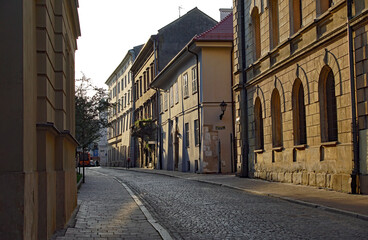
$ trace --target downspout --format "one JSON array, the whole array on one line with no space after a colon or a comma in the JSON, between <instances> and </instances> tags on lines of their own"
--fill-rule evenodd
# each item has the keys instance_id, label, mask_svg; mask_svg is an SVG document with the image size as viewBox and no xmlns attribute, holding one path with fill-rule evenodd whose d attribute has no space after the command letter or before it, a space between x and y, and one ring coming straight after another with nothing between
<instances>
[{"instance_id":1,"label":"downspout","mask_svg":"<svg viewBox=\"0 0 368 240\"><path fill-rule=\"evenodd\" d=\"M234 108L235 110L234 98L233 89L232 91L234 79L233 78L233 58L234 44L231 49L231 63L230 67L231 79L231 97L232 115L232 145L233 150L231 154L232 154L232 167L231 165L232 172L236 172L236 165L237 153L235 137L235 113Z\"/></svg>"},{"instance_id":2,"label":"downspout","mask_svg":"<svg viewBox=\"0 0 368 240\"><path fill-rule=\"evenodd\" d=\"M199 129L198 137L199 139L198 154L199 171L201 172L201 150L201 122L200 118L201 114L200 109L200 96L199 79L200 81L199 75L200 77L199 70L199 58L197 53L193 52L189 49L189 44L187 47L187 51L192 54L195 55L196 59L196 63L197 81L197 106L198 124L198 131Z\"/></svg>"},{"instance_id":3,"label":"downspout","mask_svg":"<svg viewBox=\"0 0 368 240\"><path fill-rule=\"evenodd\" d=\"M156 37L154 37L153 40L154 62L154 76L152 76L152 80L153 79L157 76L158 72L158 65L157 60L158 62L157 56L157 52L158 48L156 47L157 41L156 42ZM158 149L158 143L160 139L161 141L160 127L158 127L157 131L156 142L156 157L158 157L159 167L159 169L162 169L161 162L161 157L160 153ZM161 125L161 123L159 123L159 117L160 115L158 111L159 111L158 104L158 89L155 88L156 92L156 104L157 126L162 126ZM161 145L160 147L162 147Z\"/></svg>"},{"instance_id":4,"label":"downspout","mask_svg":"<svg viewBox=\"0 0 368 240\"><path fill-rule=\"evenodd\" d=\"M129 71L131 72L132 90L133 99L132 104L132 118L131 123L132 123L131 127L133 127L134 126L136 117L135 118L136 113L135 109L136 95L135 80L135 76L133 72L134 71ZM133 167L136 167L136 156L135 152L136 146L136 137L131 137L132 139L132 144L130 154L132 155L131 158L131 159L133 163Z\"/></svg>"},{"instance_id":5,"label":"downspout","mask_svg":"<svg viewBox=\"0 0 368 240\"><path fill-rule=\"evenodd\" d=\"M240 106L241 110L241 117L240 115L241 123L241 130L242 150L242 154L241 171L239 177L248 177L248 169L249 161L248 156L249 152L248 135L248 116L247 112L248 110L247 95L247 91L246 86L247 78L245 70L246 65L245 46L246 48L245 37L245 16L244 1L240 1L240 18L241 46L241 71L242 75L241 92L241 102Z\"/></svg>"},{"instance_id":6,"label":"downspout","mask_svg":"<svg viewBox=\"0 0 368 240\"><path fill-rule=\"evenodd\" d=\"M161 142L162 141L161 136L161 124L160 117L159 100L159 95L160 89L158 88L153 88L156 92L156 107L157 123L158 121L157 128L157 139L156 137L157 143L157 147L158 165L160 166L156 167L161 170L162 168L162 156L161 151L162 147ZM158 143L160 143L160 148L158 148Z\"/></svg>"},{"instance_id":7,"label":"downspout","mask_svg":"<svg viewBox=\"0 0 368 240\"><path fill-rule=\"evenodd\" d=\"M359 175L360 171L359 160L359 141L358 143L359 137L358 133L357 112L357 107L356 91L357 91L355 83L354 70L353 42L352 29L350 25L350 20L352 17L352 0L347 0L347 33L348 37L349 55L350 80L351 92L352 117L353 145L353 150L354 166L351 175L351 189L353 194L360 193L359 185Z\"/></svg>"}]
</instances>

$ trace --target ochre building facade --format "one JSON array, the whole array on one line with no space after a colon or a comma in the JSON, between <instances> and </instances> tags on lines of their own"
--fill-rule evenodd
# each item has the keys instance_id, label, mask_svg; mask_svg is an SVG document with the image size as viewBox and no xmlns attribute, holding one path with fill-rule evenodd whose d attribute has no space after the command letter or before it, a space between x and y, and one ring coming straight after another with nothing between
<instances>
[{"instance_id":1,"label":"ochre building facade","mask_svg":"<svg viewBox=\"0 0 368 240\"><path fill-rule=\"evenodd\" d=\"M367 1L361 1L359 6L348 1L333 0L302 1L298 0L243 1L234 0L234 7L234 99L236 106L236 127L238 172L243 175L275 181L315 186L346 192L366 192L367 156L367 148L366 143L367 135L366 66L367 25L366 14Z\"/></svg>"},{"instance_id":2,"label":"ochre building facade","mask_svg":"<svg viewBox=\"0 0 368 240\"><path fill-rule=\"evenodd\" d=\"M0 89L1 93L2 123L0 128L3 136L1 143L1 158L0 181L2 192L0 196L1 213L0 218L0 239L49 239L56 229L63 228L70 217L77 204L77 197L75 163L75 151L77 143L74 137L75 128L74 97L74 53L77 47L76 40L80 34L78 15L77 9L79 1L71 0L58 1L44 0L31 1L16 0L12 1L0 1L0 30L2 38L0 62L0 72L2 77Z\"/></svg>"}]
</instances>

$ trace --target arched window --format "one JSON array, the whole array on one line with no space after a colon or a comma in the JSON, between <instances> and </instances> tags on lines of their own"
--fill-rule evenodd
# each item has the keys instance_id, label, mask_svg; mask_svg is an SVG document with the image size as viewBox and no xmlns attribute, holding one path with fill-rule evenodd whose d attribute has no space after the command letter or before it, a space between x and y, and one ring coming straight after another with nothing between
<instances>
[{"instance_id":1,"label":"arched window","mask_svg":"<svg viewBox=\"0 0 368 240\"><path fill-rule=\"evenodd\" d=\"M295 33L301 28L302 24L302 1L300 0L290 0L291 4L291 9L290 7L291 12L290 17L291 15L291 22L290 20L291 26L291 33L293 34Z\"/></svg>"},{"instance_id":2,"label":"arched window","mask_svg":"<svg viewBox=\"0 0 368 240\"><path fill-rule=\"evenodd\" d=\"M282 121L281 104L280 97L279 93L277 89L274 89L272 93L271 100L271 108L272 128L272 139L273 147L281 147L282 145Z\"/></svg>"},{"instance_id":3,"label":"arched window","mask_svg":"<svg viewBox=\"0 0 368 240\"><path fill-rule=\"evenodd\" d=\"M304 95L304 91L302 83L300 79L296 79L294 83L292 95L293 118L293 124L294 130L293 128L294 138L294 144L297 145L305 144L307 143L306 132L306 117L305 112Z\"/></svg>"},{"instance_id":4,"label":"arched window","mask_svg":"<svg viewBox=\"0 0 368 240\"><path fill-rule=\"evenodd\" d=\"M260 17L259 12L257 7L254 7L252 11L251 17L252 17L253 34L254 48L254 60L258 60L260 58L261 54L261 47L260 28Z\"/></svg>"},{"instance_id":5,"label":"arched window","mask_svg":"<svg viewBox=\"0 0 368 240\"><path fill-rule=\"evenodd\" d=\"M270 37L271 49L275 48L279 43L279 15L278 11L279 7L278 4L278 0L270 0Z\"/></svg>"},{"instance_id":6,"label":"arched window","mask_svg":"<svg viewBox=\"0 0 368 240\"><path fill-rule=\"evenodd\" d=\"M333 2L333 0L317 0L317 5L318 3L317 9L319 9L319 14L323 14L325 12L332 6Z\"/></svg>"},{"instance_id":7,"label":"arched window","mask_svg":"<svg viewBox=\"0 0 368 240\"><path fill-rule=\"evenodd\" d=\"M337 109L335 91L335 86L334 75L332 70L329 66L324 66L321 72L319 82L319 98L320 110L321 132L321 142L337 141L338 137L337 120Z\"/></svg>"},{"instance_id":8,"label":"arched window","mask_svg":"<svg viewBox=\"0 0 368 240\"><path fill-rule=\"evenodd\" d=\"M264 147L263 121L262 112L262 108L260 99L257 96L255 103L254 110L255 128L255 149L263 149Z\"/></svg>"}]
</instances>

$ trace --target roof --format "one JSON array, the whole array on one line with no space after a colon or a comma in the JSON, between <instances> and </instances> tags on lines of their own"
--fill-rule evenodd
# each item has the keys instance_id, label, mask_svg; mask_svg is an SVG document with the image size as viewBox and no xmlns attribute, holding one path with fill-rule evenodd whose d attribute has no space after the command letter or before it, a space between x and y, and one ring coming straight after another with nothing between
<instances>
[{"instance_id":1,"label":"roof","mask_svg":"<svg viewBox=\"0 0 368 240\"><path fill-rule=\"evenodd\" d=\"M225 18L212 28L203 33L198 36L194 37L194 41L222 41L233 40L233 13L230 13L229 15L225 17Z\"/></svg>"}]
</instances>

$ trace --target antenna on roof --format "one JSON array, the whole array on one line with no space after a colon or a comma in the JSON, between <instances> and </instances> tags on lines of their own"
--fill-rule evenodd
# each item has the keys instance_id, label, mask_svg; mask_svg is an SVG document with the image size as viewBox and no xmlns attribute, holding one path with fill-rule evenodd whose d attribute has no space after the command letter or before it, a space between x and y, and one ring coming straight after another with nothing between
<instances>
[{"instance_id":1,"label":"antenna on roof","mask_svg":"<svg viewBox=\"0 0 368 240\"><path fill-rule=\"evenodd\" d=\"M181 9L184 9L180 6L178 7L179 13L179 19L181 16Z\"/></svg>"}]
</instances>

